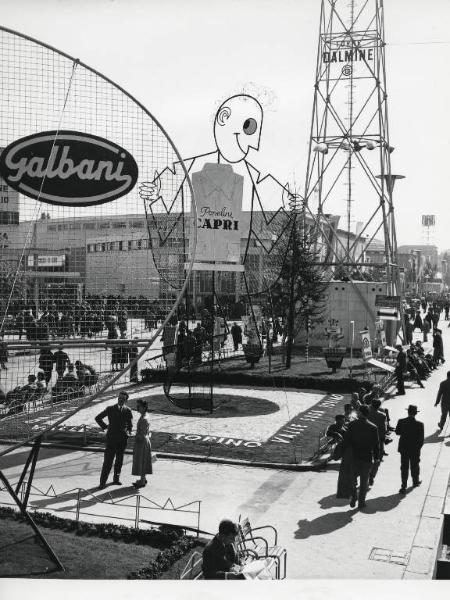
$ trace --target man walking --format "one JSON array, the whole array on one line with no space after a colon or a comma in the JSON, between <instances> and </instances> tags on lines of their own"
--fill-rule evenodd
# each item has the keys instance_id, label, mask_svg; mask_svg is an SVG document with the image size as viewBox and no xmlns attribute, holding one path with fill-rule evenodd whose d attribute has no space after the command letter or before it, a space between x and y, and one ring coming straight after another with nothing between
<instances>
[{"instance_id":1,"label":"man walking","mask_svg":"<svg viewBox=\"0 0 450 600\"><path fill-rule=\"evenodd\" d=\"M408 417L399 420L397 424L395 432L400 436L399 441L398 450L401 456L401 486L399 493L403 494L406 492L409 470L411 471L411 475L414 487L420 486L421 482L419 479L420 471L419 462L420 464L420 454L424 441L424 424L416 420L415 416L418 411L417 406L413 405L409 405L408 409Z\"/></svg>"},{"instance_id":2,"label":"man walking","mask_svg":"<svg viewBox=\"0 0 450 600\"><path fill-rule=\"evenodd\" d=\"M121 391L118 397L118 403L107 407L95 417L96 422L98 423L102 430L107 430L104 458L100 479L99 489L104 489L114 461L114 470L113 485L123 485L120 481L120 475L123 462L123 457L128 438L132 431L132 412L125 404L128 399L128 393ZM103 419L108 416L108 426Z\"/></svg>"},{"instance_id":3,"label":"man walking","mask_svg":"<svg viewBox=\"0 0 450 600\"><path fill-rule=\"evenodd\" d=\"M366 505L365 500L368 487L369 478L374 462L379 462L380 456L379 441L377 427L372 423L368 421L369 411L369 407L363 404L359 410L357 419L349 423L347 435L345 437L345 445L351 447L353 458L353 479L350 506L355 508L357 497L357 479L360 478L360 482L358 502L358 508L364 508Z\"/></svg>"},{"instance_id":4,"label":"man walking","mask_svg":"<svg viewBox=\"0 0 450 600\"><path fill-rule=\"evenodd\" d=\"M397 395L405 395L404 382L404 374L406 370L407 364L407 360L406 355L401 345L397 345L396 348L398 351L397 359L396 360L395 373L397 381Z\"/></svg>"},{"instance_id":5,"label":"man walking","mask_svg":"<svg viewBox=\"0 0 450 600\"><path fill-rule=\"evenodd\" d=\"M242 330L240 326L235 322L231 328L231 331L233 342L234 351L237 351L238 349L239 344L242 344Z\"/></svg>"},{"instance_id":6,"label":"man walking","mask_svg":"<svg viewBox=\"0 0 450 600\"><path fill-rule=\"evenodd\" d=\"M379 461L375 461L372 466L369 476L369 485L372 486L378 470L380 463L383 459L384 451L385 439L387 431L387 419L386 414L380 410L381 402L379 398L373 398L370 405L368 420L377 427L379 442Z\"/></svg>"},{"instance_id":7,"label":"man walking","mask_svg":"<svg viewBox=\"0 0 450 600\"><path fill-rule=\"evenodd\" d=\"M435 329L433 336L433 358L436 364L442 363L443 364L445 363L444 354L443 342L442 337L442 331L439 329Z\"/></svg>"},{"instance_id":8,"label":"man walking","mask_svg":"<svg viewBox=\"0 0 450 600\"><path fill-rule=\"evenodd\" d=\"M441 382L435 403L435 407L441 402L441 418L438 424L439 431L442 431L446 421L448 415L450 411L450 370L447 373L447 379Z\"/></svg>"}]
</instances>

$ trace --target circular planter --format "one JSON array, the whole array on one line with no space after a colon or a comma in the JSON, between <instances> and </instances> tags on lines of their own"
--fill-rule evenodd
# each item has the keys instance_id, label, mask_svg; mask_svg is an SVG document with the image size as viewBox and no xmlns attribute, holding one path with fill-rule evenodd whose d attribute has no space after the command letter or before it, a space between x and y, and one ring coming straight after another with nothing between
<instances>
[{"instance_id":1,"label":"circular planter","mask_svg":"<svg viewBox=\"0 0 450 600\"><path fill-rule=\"evenodd\" d=\"M254 364L258 362L263 353L262 347L258 344L247 344L243 345L243 349L246 360L251 366L251 368L254 368Z\"/></svg>"},{"instance_id":2,"label":"circular planter","mask_svg":"<svg viewBox=\"0 0 450 600\"><path fill-rule=\"evenodd\" d=\"M344 358L348 350L344 347L337 347L335 348L323 348L323 353L328 367L331 368L333 373L336 373L337 369L341 367Z\"/></svg>"}]
</instances>

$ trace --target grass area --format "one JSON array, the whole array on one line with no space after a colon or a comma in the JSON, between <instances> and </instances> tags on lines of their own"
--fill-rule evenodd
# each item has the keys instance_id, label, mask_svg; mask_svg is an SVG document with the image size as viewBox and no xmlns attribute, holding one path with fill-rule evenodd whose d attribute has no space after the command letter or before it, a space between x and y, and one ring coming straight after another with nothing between
<instances>
[{"instance_id":1,"label":"grass area","mask_svg":"<svg viewBox=\"0 0 450 600\"><path fill-rule=\"evenodd\" d=\"M33 577L63 579L126 579L129 573L147 565L156 558L160 550L149 546L94 537L80 536L73 533L43 528L41 530L50 545L65 567L65 572L55 571L55 566L40 543L37 543L33 532L27 523L17 521L7 518L0 518L0 577Z\"/></svg>"},{"instance_id":2,"label":"grass area","mask_svg":"<svg viewBox=\"0 0 450 600\"><path fill-rule=\"evenodd\" d=\"M244 372L252 376L269 375L269 362L270 364L270 374L291 377L303 377L307 376L320 377L332 377L335 379L342 379L350 377L350 367L353 376L363 380L366 372L366 367L360 358L344 358L341 368L333 375L332 369L327 366L325 359L321 356L311 356L307 362L304 354L293 354L291 362L291 368L285 369L284 358L281 354L276 354L270 358L266 356L262 357L252 370L243 357L223 361L220 365L220 370L232 373Z\"/></svg>"}]
</instances>

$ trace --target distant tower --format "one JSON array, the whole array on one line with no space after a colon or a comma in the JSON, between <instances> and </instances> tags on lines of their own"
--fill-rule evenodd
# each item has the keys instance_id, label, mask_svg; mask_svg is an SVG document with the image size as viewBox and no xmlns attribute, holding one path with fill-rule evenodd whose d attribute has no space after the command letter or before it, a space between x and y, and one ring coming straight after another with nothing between
<instances>
[{"instance_id":1,"label":"distant tower","mask_svg":"<svg viewBox=\"0 0 450 600\"><path fill-rule=\"evenodd\" d=\"M389 294L396 294L399 286L394 210L392 196L395 180L401 176L392 174L387 102L383 0L322 0L313 107L305 188L305 210L314 220L318 233L327 249L327 267L345 273L351 279L352 270L365 264L366 251L374 239L382 239L384 243L384 260L382 277L387 280ZM336 242L327 232L332 231L331 214L345 215L340 226L348 232Z\"/></svg>"},{"instance_id":2,"label":"distant tower","mask_svg":"<svg viewBox=\"0 0 450 600\"><path fill-rule=\"evenodd\" d=\"M435 215L422 215L422 236L424 244L428 246L434 245L435 225Z\"/></svg>"}]
</instances>

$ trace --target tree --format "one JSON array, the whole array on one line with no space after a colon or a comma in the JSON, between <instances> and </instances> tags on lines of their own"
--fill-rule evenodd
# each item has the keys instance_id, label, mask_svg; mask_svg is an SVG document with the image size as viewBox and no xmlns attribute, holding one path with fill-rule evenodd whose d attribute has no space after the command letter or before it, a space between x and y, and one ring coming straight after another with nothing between
<instances>
[{"instance_id":1,"label":"tree","mask_svg":"<svg viewBox=\"0 0 450 600\"><path fill-rule=\"evenodd\" d=\"M290 368L293 344L295 337L303 330L307 335L314 324L322 321L325 307L327 283L324 279L324 270L320 263L320 252L317 247L317 238L312 234L304 215L294 208L293 215L294 223L285 249L286 255L279 280L271 290L272 300L275 314L281 314L287 317L286 346L286 369Z\"/></svg>"}]
</instances>

